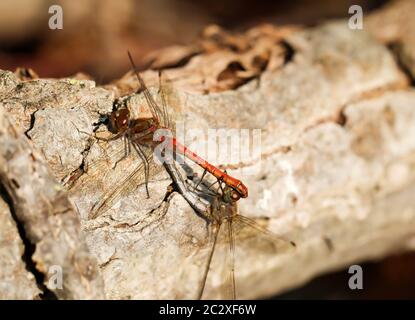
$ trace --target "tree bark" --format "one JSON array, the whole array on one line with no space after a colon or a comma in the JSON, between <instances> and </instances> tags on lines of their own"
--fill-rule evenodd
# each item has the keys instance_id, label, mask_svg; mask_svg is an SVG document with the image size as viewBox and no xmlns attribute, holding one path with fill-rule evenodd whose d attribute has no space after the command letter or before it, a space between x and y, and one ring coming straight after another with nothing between
<instances>
[{"instance_id":1,"label":"tree bark","mask_svg":"<svg viewBox=\"0 0 415 320\"><path fill-rule=\"evenodd\" d=\"M412 71L388 45L388 41L370 34L370 30L350 30L346 21L335 21L309 29L286 27L260 26L239 35L230 34L216 27L208 28L200 41L187 47L171 47L156 53L148 60L150 67L164 69L174 88L169 105L180 109L186 128L209 129L216 128L261 130L260 152L220 164L248 185L249 198L240 200L240 214L263 221L273 233L295 240L297 249L288 253L278 253L257 242L238 242L235 256L237 298L256 298L269 296L304 283L319 274L364 261L377 259L415 247L415 92L411 86ZM18 75L4 71L0 74L1 120L8 118L26 136L7 125L0 135L1 182L12 200L17 219L23 223L27 237L36 247L33 258L43 274L50 264L65 265L71 279L64 294L53 291L59 298L101 298L101 275L105 284L106 299L195 298L208 251L206 222L196 214L178 193L167 190L171 180L163 170L153 170L149 187L151 196L148 200L143 184L124 196L112 208L95 219L87 219L92 207L109 190L141 162L131 156L113 168L114 162L102 163L99 172L89 171L79 176L69 194L81 221L79 226L73 208L53 179L63 182L98 159L109 157L111 149L122 142L101 143L93 138L95 123L122 101L134 108L144 105L143 93L135 93L137 83L132 72L108 85L96 88L94 81L78 79L19 79ZM217 298L221 289L221 259L219 250L213 262L205 298ZM142 74L149 86L158 86L157 71L147 70ZM21 297L34 296L36 290L18 280L24 273L19 273L15 281L28 289ZM189 138L182 142L193 145L196 141ZM34 154L31 144L44 156ZM43 156L51 171L44 169ZM9 157L11 147L18 151ZM101 125L98 135L106 130ZM75 290L75 284L83 289Z\"/></svg>"}]
</instances>

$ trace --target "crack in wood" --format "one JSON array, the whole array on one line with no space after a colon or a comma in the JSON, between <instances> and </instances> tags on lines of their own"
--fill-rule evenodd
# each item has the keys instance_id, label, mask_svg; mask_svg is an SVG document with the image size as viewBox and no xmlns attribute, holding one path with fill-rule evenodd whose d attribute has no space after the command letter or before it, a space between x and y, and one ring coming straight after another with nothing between
<instances>
[{"instance_id":1,"label":"crack in wood","mask_svg":"<svg viewBox=\"0 0 415 320\"><path fill-rule=\"evenodd\" d=\"M14 204L12 198L9 194L7 190L13 188L7 188L3 185L6 183L4 177L1 177L0 180L3 183L0 183L0 196L5 202L8 206L12 217L16 225L19 235L24 247L24 251L21 257L27 271L33 274L37 286L41 292L40 297L41 299L50 300L57 300L57 296L50 290L47 287L44 283L45 275L36 267L36 263L33 261L32 257L36 249L36 244L30 241L29 237L27 235L26 230L24 225L24 221L21 221L16 213Z\"/></svg>"}]
</instances>

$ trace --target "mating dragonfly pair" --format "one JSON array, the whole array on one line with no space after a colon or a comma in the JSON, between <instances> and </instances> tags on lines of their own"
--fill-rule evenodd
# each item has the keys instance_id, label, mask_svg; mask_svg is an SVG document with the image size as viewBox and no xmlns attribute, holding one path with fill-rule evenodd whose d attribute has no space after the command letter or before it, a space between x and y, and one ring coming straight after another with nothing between
<instances>
[{"instance_id":1,"label":"mating dragonfly pair","mask_svg":"<svg viewBox=\"0 0 415 320\"><path fill-rule=\"evenodd\" d=\"M202 299L214 252L218 245L223 245L227 246L225 259L227 274L224 283L224 291L227 299L236 299L234 264L235 246L237 237L241 229L251 228L250 236L264 236L280 249L295 246L293 242L278 237L252 219L240 215L238 211L238 200L248 197L248 189L241 181L229 175L224 171L211 164L179 142L174 136L174 124L172 120L176 115L167 102L167 97L169 93L167 82L163 80L163 74L159 71L159 82L158 95L162 103L158 104L138 72L130 53L127 52L139 85L137 92L142 92L145 98L149 116L135 118L126 104L121 104L111 113L106 118L106 124L112 135L106 138L95 135L94 139L109 142L122 139L123 145L114 153L118 155L114 168L122 161L134 153L140 158L141 164L125 177L109 187L102 197L92 207L88 219L94 219L103 214L114 206L114 204L144 183L148 197L150 197L148 186L150 176L155 174L159 167L154 160L155 149L162 147L162 152L158 154L163 165L174 182L177 189L184 198L197 213L208 221L210 226L208 259L203 270L202 280L198 289L198 298ZM201 167L204 171L196 186L190 188L173 161L179 157L185 157ZM207 173L214 177L215 182L202 190L198 188L204 181ZM99 173L99 161L89 165L87 169ZM219 185L213 189L215 184Z\"/></svg>"}]
</instances>

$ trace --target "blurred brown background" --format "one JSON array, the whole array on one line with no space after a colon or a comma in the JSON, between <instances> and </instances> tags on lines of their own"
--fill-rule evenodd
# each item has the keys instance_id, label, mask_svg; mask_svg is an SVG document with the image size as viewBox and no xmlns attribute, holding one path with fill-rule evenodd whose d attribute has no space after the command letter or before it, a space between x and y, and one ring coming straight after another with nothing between
<instances>
[{"instance_id":1,"label":"blurred brown background","mask_svg":"<svg viewBox=\"0 0 415 320\"><path fill-rule=\"evenodd\" d=\"M243 30L260 23L313 25L329 18L344 17L348 15L348 8L353 4L360 4L367 12L383 4L386 0L291 0L281 1L251 0L197 0L85 0L81 1L65 0L1 0L0 5L0 68L13 69L19 66L32 67L41 77L55 77L68 76L82 70L89 73L100 83L121 76L129 66L125 55L128 48L138 60L153 50L172 44L183 44L191 42L207 24L214 23L231 30ZM48 12L49 7L54 4L62 5L64 19L63 30L49 30L48 21L51 16Z\"/></svg>"},{"instance_id":2,"label":"blurred brown background","mask_svg":"<svg viewBox=\"0 0 415 320\"><path fill-rule=\"evenodd\" d=\"M358 4L362 6L366 14L385 4L387 0L295 0L285 1L201 0L197 1L183 0L85 0L81 1L61 0L0 0L0 69L14 70L18 66L31 67L42 77L61 77L71 75L81 71L88 73L101 83L114 79L124 74L128 68L127 49L132 51L142 67L145 55L154 50L173 44L186 44L195 39L206 25L214 23L230 30L241 31L260 23L313 25L330 18L347 17L349 5ZM274 298L415 298L415 254L393 256L377 263L362 264L364 272L364 290L349 290L348 285L349 274L344 270L315 279L305 286ZM63 6L64 21L63 30L50 30L48 26L49 14L48 9L53 3Z\"/></svg>"}]
</instances>

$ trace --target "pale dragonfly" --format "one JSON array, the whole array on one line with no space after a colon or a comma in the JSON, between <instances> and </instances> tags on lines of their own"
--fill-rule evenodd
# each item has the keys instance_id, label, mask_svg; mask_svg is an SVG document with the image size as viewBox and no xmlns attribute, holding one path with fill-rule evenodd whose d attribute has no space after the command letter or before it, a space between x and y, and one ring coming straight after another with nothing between
<instances>
[{"instance_id":1,"label":"pale dragonfly","mask_svg":"<svg viewBox=\"0 0 415 320\"><path fill-rule=\"evenodd\" d=\"M233 300L237 299L237 286L235 278L235 274L237 270L235 267L235 249L239 246L244 246L256 243L255 247L265 249L272 254L280 254L292 251L296 246L295 242L277 235L270 231L255 220L240 214L238 204L240 203L232 198L230 187L224 184L219 181L219 186L216 190L212 190L212 184L201 183L202 190L198 190L192 189L191 191L173 163L167 165L167 169L184 198L189 202L197 204L195 211L208 222L208 241L204 249L207 250L207 258L204 266L201 275L195 298L199 299L203 299L214 255L222 268L221 275L221 286L219 290L219 297L227 300L231 299Z\"/></svg>"}]
</instances>

